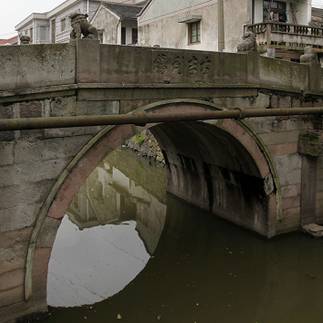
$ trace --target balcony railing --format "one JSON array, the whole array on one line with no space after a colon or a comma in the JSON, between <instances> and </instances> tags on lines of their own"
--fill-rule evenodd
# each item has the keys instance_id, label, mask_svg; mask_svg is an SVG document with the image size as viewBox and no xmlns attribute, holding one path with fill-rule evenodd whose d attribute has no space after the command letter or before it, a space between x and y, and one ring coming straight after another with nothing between
<instances>
[{"instance_id":1,"label":"balcony railing","mask_svg":"<svg viewBox=\"0 0 323 323\"><path fill-rule=\"evenodd\" d=\"M259 23L251 25L244 25L244 32L251 31L257 35L257 41L258 45L262 46L271 47L279 47L288 49L301 50L306 46L312 46L318 48L323 48L323 28L318 27L314 27L306 25L300 25L283 23L277 22L267 22L263 23Z\"/></svg>"}]
</instances>

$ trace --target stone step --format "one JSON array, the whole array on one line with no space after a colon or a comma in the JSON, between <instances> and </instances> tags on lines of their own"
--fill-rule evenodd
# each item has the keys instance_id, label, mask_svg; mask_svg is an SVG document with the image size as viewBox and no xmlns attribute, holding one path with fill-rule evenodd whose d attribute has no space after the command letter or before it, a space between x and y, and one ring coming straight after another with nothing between
<instances>
[{"instance_id":1,"label":"stone step","mask_svg":"<svg viewBox=\"0 0 323 323\"><path fill-rule=\"evenodd\" d=\"M321 225L316 224L314 223L310 223L312 224L303 225L302 227L305 232L311 235L316 238L320 238L323 237L323 226Z\"/></svg>"}]
</instances>

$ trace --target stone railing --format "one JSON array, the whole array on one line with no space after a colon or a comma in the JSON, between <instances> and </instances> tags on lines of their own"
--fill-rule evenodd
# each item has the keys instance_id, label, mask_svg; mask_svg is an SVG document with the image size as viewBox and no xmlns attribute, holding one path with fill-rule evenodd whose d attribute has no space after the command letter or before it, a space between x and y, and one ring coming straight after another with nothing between
<instances>
[{"instance_id":1,"label":"stone railing","mask_svg":"<svg viewBox=\"0 0 323 323\"><path fill-rule=\"evenodd\" d=\"M143 91L150 88L179 88L189 88L193 89L233 87L279 89L290 92L316 92L323 93L323 69L318 68L314 69L305 64L297 64L285 61L269 59L253 53L249 55L239 53L213 52L130 46L102 45L97 40L78 40L72 43L64 44L32 45L18 46L6 46L0 47L0 66L2 67L0 81L0 103L16 100L18 96L25 101L27 94L31 97L38 96L42 93L47 96L49 92L54 91L64 94L79 90L79 99L83 93L88 100L88 90L95 95L111 95L112 89L120 90L135 88L139 88ZM271 35L286 35L283 33L271 33ZM267 33L256 34L260 36Z\"/></svg>"},{"instance_id":2,"label":"stone railing","mask_svg":"<svg viewBox=\"0 0 323 323\"><path fill-rule=\"evenodd\" d=\"M286 33L294 35L307 36L312 36L323 37L323 28L318 27L314 27L306 25L300 25L290 24L278 22L264 22L266 23L261 23L250 25L245 25L244 27L245 31L251 31L257 34L262 33L267 31L267 30L274 33Z\"/></svg>"},{"instance_id":3,"label":"stone railing","mask_svg":"<svg viewBox=\"0 0 323 323\"><path fill-rule=\"evenodd\" d=\"M268 46L279 47L288 49L301 50L306 46L312 46L318 48L323 48L323 28L318 27L314 27L306 25L302 25L290 24L278 22L266 22L262 23L254 24L244 26L244 32L251 31L257 35L257 41L258 45L263 46Z\"/></svg>"}]
</instances>

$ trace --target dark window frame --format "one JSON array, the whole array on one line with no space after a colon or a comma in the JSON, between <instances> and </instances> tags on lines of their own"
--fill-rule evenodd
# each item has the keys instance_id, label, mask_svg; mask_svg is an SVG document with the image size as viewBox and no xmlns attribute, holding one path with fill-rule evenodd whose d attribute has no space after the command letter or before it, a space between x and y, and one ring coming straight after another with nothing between
<instances>
[{"instance_id":1,"label":"dark window frame","mask_svg":"<svg viewBox=\"0 0 323 323\"><path fill-rule=\"evenodd\" d=\"M121 27L121 43L122 45L126 45L126 27Z\"/></svg>"},{"instance_id":2,"label":"dark window frame","mask_svg":"<svg viewBox=\"0 0 323 323\"><path fill-rule=\"evenodd\" d=\"M288 19L287 14L287 3L283 1L277 0L264 0L263 3L263 21L266 22L271 21L280 22L284 22L286 23ZM272 12L272 18L270 13L270 12Z\"/></svg>"},{"instance_id":3,"label":"dark window frame","mask_svg":"<svg viewBox=\"0 0 323 323\"><path fill-rule=\"evenodd\" d=\"M137 44L138 42L138 29L136 28L132 28L132 44Z\"/></svg>"},{"instance_id":4,"label":"dark window frame","mask_svg":"<svg viewBox=\"0 0 323 323\"><path fill-rule=\"evenodd\" d=\"M98 30L98 37L101 44L103 44L104 38L104 30Z\"/></svg>"},{"instance_id":5,"label":"dark window frame","mask_svg":"<svg viewBox=\"0 0 323 323\"><path fill-rule=\"evenodd\" d=\"M61 32L64 32L67 28L67 21L66 17L65 17L61 19Z\"/></svg>"},{"instance_id":6,"label":"dark window frame","mask_svg":"<svg viewBox=\"0 0 323 323\"><path fill-rule=\"evenodd\" d=\"M201 43L201 21L199 20L197 21L196 21L188 23L188 43L191 44L197 44Z\"/></svg>"}]
</instances>

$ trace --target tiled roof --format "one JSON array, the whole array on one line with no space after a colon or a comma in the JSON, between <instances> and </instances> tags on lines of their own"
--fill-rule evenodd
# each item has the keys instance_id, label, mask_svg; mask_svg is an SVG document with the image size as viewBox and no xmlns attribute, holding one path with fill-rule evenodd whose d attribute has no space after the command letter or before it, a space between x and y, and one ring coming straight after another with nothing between
<instances>
[{"instance_id":1,"label":"tiled roof","mask_svg":"<svg viewBox=\"0 0 323 323\"><path fill-rule=\"evenodd\" d=\"M318 17L323 18L323 9L319 8L312 7L312 17L315 16L313 17Z\"/></svg>"},{"instance_id":2,"label":"tiled roof","mask_svg":"<svg viewBox=\"0 0 323 323\"><path fill-rule=\"evenodd\" d=\"M153 0L147 0L143 2L143 7L139 14L139 16L143 14L144 10L145 12L147 8L152 1Z\"/></svg>"},{"instance_id":3,"label":"tiled roof","mask_svg":"<svg viewBox=\"0 0 323 323\"><path fill-rule=\"evenodd\" d=\"M110 3L103 3L103 4L105 7L113 12L123 20L128 19L137 19L137 15L139 14L143 7L144 6L139 4L137 5L126 5Z\"/></svg>"},{"instance_id":4,"label":"tiled roof","mask_svg":"<svg viewBox=\"0 0 323 323\"><path fill-rule=\"evenodd\" d=\"M0 45L12 45L17 44L18 40L18 36L14 36L8 39L0 39Z\"/></svg>"}]
</instances>

